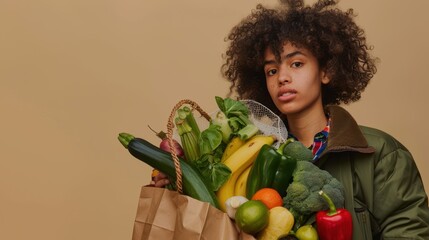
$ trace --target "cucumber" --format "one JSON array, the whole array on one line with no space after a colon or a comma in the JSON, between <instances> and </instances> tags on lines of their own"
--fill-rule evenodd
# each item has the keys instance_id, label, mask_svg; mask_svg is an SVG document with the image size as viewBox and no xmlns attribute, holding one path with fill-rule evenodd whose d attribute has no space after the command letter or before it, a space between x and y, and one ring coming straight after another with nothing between
<instances>
[{"instance_id":1,"label":"cucumber","mask_svg":"<svg viewBox=\"0 0 429 240\"><path fill-rule=\"evenodd\" d=\"M163 150L152 144L146 140L140 138L136 138L130 134L126 133L121 133L118 138L122 145L127 148L130 153L136 158L144 162L154 168L162 172L172 179L176 179L176 172L173 158L171 157L170 153ZM216 196L211 188L204 180L198 169L197 169L184 160L180 158L179 159L182 172L182 189L184 194L195 199L206 202L219 209L219 205Z\"/></svg>"}]
</instances>

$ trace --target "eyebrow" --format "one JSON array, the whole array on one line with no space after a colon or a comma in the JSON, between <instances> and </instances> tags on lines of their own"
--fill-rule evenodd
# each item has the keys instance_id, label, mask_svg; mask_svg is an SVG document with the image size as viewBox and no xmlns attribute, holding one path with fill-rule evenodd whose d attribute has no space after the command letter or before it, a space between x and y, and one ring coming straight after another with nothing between
<instances>
[{"instance_id":1,"label":"eyebrow","mask_svg":"<svg viewBox=\"0 0 429 240\"><path fill-rule=\"evenodd\" d=\"M284 59L292 58L293 57L297 55L304 55L304 56L306 55L302 52L298 50L296 51L295 51L285 55L283 58ZM265 60L263 65L265 66L266 65L276 63L276 60Z\"/></svg>"}]
</instances>

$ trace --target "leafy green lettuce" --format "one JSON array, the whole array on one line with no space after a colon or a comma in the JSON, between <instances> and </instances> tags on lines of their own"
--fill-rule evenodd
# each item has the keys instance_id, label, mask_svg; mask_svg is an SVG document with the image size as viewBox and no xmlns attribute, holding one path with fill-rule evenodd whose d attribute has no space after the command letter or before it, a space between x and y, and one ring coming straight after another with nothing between
<instances>
[{"instance_id":1,"label":"leafy green lettuce","mask_svg":"<svg viewBox=\"0 0 429 240\"><path fill-rule=\"evenodd\" d=\"M199 148L201 156L196 162L197 167L205 178L210 180L213 189L217 191L223 183L227 181L231 173L231 170L221 162L222 155L228 143L233 136L240 136L244 141L256 134L260 130L249 120L249 110L245 104L239 101L228 98L223 99L223 98L216 96L215 99L220 111L217 112L213 119L211 119L209 127L200 133Z\"/></svg>"}]
</instances>

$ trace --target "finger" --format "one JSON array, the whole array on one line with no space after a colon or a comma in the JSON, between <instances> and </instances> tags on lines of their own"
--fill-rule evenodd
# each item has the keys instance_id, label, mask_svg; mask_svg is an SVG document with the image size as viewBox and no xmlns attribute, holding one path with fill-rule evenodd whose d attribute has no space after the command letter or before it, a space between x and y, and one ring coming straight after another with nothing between
<instances>
[{"instance_id":1,"label":"finger","mask_svg":"<svg viewBox=\"0 0 429 240\"><path fill-rule=\"evenodd\" d=\"M167 178L167 175L161 172L158 172L160 173L156 176L159 176L160 180L162 178Z\"/></svg>"},{"instance_id":2,"label":"finger","mask_svg":"<svg viewBox=\"0 0 429 240\"><path fill-rule=\"evenodd\" d=\"M155 187L164 187L170 183L170 182L169 180L165 178L166 179L162 179L156 182L155 183Z\"/></svg>"},{"instance_id":3,"label":"finger","mask_svg":"<svg viewBox=\"0 0 429 240\"><path fill-rule=\"evenodd\" d=\"M162 180L162 179L166 179L168 177L166 175L160 172L161 173L159 173L155 176L154 176L153 180L156 182Z\"/></svg>"}]
</instances>

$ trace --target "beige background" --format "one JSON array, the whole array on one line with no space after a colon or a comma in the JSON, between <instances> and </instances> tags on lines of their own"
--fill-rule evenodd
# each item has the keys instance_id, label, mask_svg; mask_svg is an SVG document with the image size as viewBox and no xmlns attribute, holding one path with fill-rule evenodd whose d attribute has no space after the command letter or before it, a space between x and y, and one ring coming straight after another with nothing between
<instances>
[{"instance_id":1,"label":"beige background","mask_svg":"<svg viewBox=\"0 0 429 240\"><path fill-rule=\"evenodd\" d=\"M242 0L224 0L208 1L186 0L178 1L120 0L84 0L64 1L0 0L0 105L1 113L0 164L0 239L63 239L130 239L140 187L149 181L149 167L130 156L116 139L118 133L124 131L132 133L157 144L158 140L146 125L165 130L168 114L176 102L183 98L191 98L207 110L215 109L214 95L226 95L227 87L220 74L221 55L225 47L223 40L230 28L249 12L258 1ZM373 0L358 1L344 0L340 4L343 8L354 7L358 15L357 21L366 29L369 42L375 46L375 55L381 59L378 72L360 101L348 107L360 123L379 128L392 134L411 150L421 171L425 186L429 189L429 173L427 155L429 125L427 64L429 33L427 29L429 1L423 0ZM272 5L275 0L260 1Z\"/></svg>"}]
</instances>

